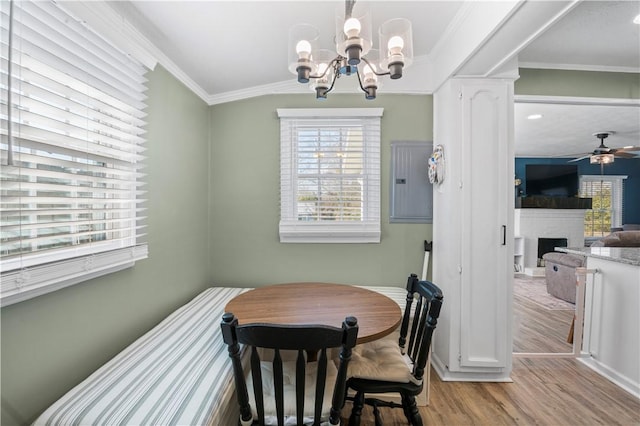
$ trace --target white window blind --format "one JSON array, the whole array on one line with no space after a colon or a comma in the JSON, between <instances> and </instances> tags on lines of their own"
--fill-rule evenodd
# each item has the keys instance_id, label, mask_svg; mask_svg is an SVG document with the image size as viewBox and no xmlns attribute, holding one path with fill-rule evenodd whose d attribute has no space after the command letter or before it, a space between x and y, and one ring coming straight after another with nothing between
<instances>
[{"instance_id":1,"label":"white window blind","mask_svg":"<svg viewBox=\"0 0 640 426\"><path fill-rule=\"evenodd\" d=\"M380 241L380 120L382 108L366 109L278 109L281 125L281 217L279 229L281 242L332 243L368 243Z\"/></svg>"},{"instance_id":2,"label":"white window blind","mask_svg":"<svg viewBox=\"0 0 640 426\"><path fill-rule=\"evenodd\" d=\"M585 215L585 236L603 236L609 234L612 228L619 227L622 225L622 216L624 200L623 197L623 183L627 176L600 175L584 175L580 177L580 197L592 198L592 209L587 211Z\"/></svg>"},{"instance_id":3,"label":"white window blind","mask_svg":"<svg viewBox=\"0 0 640 426\"><path fill-rule=\"evenodd\" d=\"M73 18L54 2L4 1L1 12L2 97L1 126L1 228L2 304L11 303L132 265L135 260L146 257L147 249L144 243L144 186L142 170L145 146L145 69Z\"/></svg>"}]
</instances>

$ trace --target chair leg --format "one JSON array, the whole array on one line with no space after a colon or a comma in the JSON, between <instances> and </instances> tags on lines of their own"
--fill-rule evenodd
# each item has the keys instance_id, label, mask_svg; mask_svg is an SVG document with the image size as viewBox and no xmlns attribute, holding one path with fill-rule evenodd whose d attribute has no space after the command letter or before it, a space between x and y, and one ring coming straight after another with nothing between
<instances>
[{"instance_id":1,"label":"chair leg","mask_svg":"<svg viewBox=\"0 0 640 426\"><path fill-rule=\"evenodd\" d=\"M353 400L352 411L349 420L349 426L359 426L360 424L362 412L364 405L365 394L361 392L357 392Z\"/></svg>"},{"instance_id":2,"label":"chair leg","mask_svg":"<svg viewBox=\"0 0 640 426\"><path fill-rule=\"evenodd\" d=\"M416 401L414 396L410 395L403 395L401 396L402 400L402 404L405 415L407 419L412 426L423 426L422 418L420 416Z\"/></svg>"},{"instance_id":3,"label":"chair leg","mask_svg":"<svg viewBox=\"0 0 640 426\"><path fill-rule=\"evenodd\" d=\"M381 419L380 412L376 403L374 403L373 406L373 413L375 422L375 426L383 426L382 417Z\"/></svg>"}]
</instances>

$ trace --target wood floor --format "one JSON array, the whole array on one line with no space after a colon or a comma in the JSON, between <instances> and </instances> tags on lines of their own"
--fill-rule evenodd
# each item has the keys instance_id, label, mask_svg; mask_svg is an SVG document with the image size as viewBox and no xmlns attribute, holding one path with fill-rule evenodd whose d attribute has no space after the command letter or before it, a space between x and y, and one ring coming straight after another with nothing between
<instances>
[{"instance_id":1,"label":"wood floor","mask_svg":"<svg viewBox=\"0 0 640 426\"><path fill-rule=\"evenodd\" d=\"M561 426L568 425L605 425L640 426L640 399L633 396L573 358L544 358L519 355L513 358L512 383L442 382L433 370L431 376L430 405L419 409L425 425L537 425ZM520 324L518 330L514 330L514 352L571 352L572 346L566 342L572 311L541 311L539 306L527 300L514 300L514 320ZM381 408L381 414L385 425L408 425L401 410ZM362 425L367 426L374 424L371 408L365 407ZM343 416L348 417L351 407L347 404Z\"/></svg>"},{"instance_id":2,"label":"wood floor","mask_svg":"<svg viewBox=\"0 0 640 426\"><path fill-rule=\"evenodd\" d=\"M513 359L512 383L442 382L433 370L431 376L431 394L429 406L419 408L425 425L547 425L551 426L568 425L640 425L640 400L631 395L573 358L517 358ZM401 409L380 408L385 425L407 425ZM362 425L374 425L371 407L365 407ZM344 415L348 416L351 408L347 404Z\"/></svg>"},{"instance_id":3,"label":"wood floor","mask_svg":"<svg viewBox=\"0 0 640 426\"><path fill-rule=\"evenodd\" d=\"M514 295L513 310L513 353L570 353L574 350L572 344L567 342L569 332L574 314L574 310L548 310L524 297Z\"/></svg>"}]
</instances>

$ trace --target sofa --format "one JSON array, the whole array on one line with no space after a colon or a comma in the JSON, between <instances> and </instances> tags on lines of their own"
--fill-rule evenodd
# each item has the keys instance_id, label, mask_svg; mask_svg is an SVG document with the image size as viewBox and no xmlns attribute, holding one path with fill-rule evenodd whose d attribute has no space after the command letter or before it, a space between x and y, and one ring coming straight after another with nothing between
<instances>
[{"instance_id":1,"label":"sofa","mask_svg":"<svg viewBox=\"0 0 640 426\"><path fill-rule=\"evenodd\" d=\"M576 296L576 281L575 268L585 266L586 257L567 253L554 252L550 252L543 255L545 266L545 272L547 291L550 295L575 304Z\"/></svg>"},{"instance_id":2,"label":"sofa","mask_svg":"<svg viewBox=\"0 0 640 426\"><path fill-rule=\"evenodd\" d=\"M573 254L556 252L551 252L543 255L545 267L545 274L548 293L556 297L571 303L575 303L576 291L576 282L575 271L576 267L584 267L587 259L583 256ZM640 247L640 229L638 230L627 230L615 231L608 235L594 242L590 247Z\"/></svg>"},{"instance_id":3,"label":"sofa","mask_svg":"<svg viewBox=\"0 0 640 426\"><path fill-rule=\"evenodd\" d=\"M620 231L615 231L608 235L598 240L591 244L591 247L640 247L640 230L624 230Z\"/></svg>"}]
</instances>

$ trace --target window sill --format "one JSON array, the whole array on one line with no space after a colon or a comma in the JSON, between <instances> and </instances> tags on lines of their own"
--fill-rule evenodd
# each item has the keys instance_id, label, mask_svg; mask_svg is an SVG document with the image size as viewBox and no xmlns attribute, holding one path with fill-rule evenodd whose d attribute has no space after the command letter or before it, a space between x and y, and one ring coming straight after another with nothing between
<instances>
[{"instance_id":1,"label":"window sill","mask_svg":"<svg viewBox=\"0 0 640 426\"><path fill-rule=\"evenodd\" d=\"M333 224L303 223L299 222L287 223L281 222L279 227L280 243L380 243L381 236L380 225L376 223L340 224Z\"/></svg>"},{"instance_id":2,"label":"window sill","mask_svg":"<svg viewBox=\"0 0 640 426\"><path fill-rule=\"evenodd\" d=\"M6 306L17 303L73 285L133 266L137 260L145 259L148 255L148 245L143 245L132 247L86 256L79 257L49 264L12 271L2 275L2 282L0 286L0 306Z\"/></svg>"}]
</instances>

